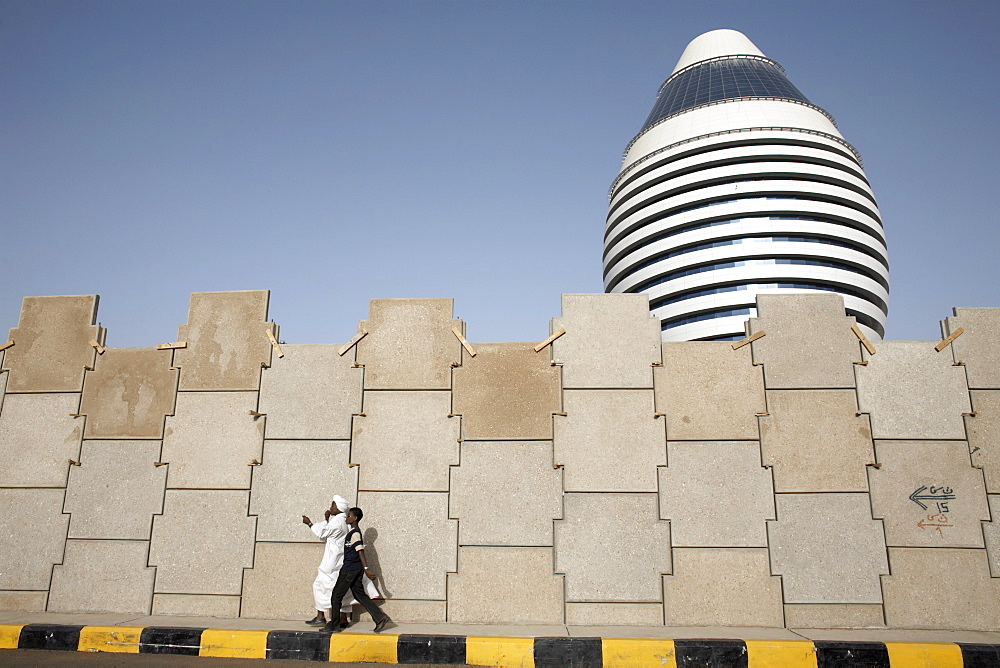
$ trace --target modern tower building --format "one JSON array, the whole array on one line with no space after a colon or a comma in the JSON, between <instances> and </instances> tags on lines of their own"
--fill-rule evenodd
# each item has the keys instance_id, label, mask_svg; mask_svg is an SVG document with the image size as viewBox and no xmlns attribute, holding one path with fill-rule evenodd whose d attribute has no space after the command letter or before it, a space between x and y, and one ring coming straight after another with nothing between
<instances>
[{"instance_id":1,"label":"modern tower building","mask_svg":"<svg viewBox=\"0 0 1000 668\"><path fill-rule=\"evenodd\" d=\"M812 103L787 79L781 65L765 56L742 32L718 30L701 35L688 44L669 79L660 87L652 112L625 150L622 168L611 189L604 248L604 276L606 292L648 294L652 313L661 320L663 341L742 339L746 319L756 315L755 302L757 293L837 292L843 296L847 314L852 315L869 338L882 338L887 314L888 259L879 212L856 150L841 136L830 113Z\"/></svg>"}]
</instances>

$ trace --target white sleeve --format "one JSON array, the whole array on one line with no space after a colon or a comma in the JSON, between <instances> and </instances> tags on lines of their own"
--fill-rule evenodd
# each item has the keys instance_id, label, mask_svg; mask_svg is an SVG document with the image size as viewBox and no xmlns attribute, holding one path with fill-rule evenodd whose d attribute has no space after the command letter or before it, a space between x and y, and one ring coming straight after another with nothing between
<instances>
[{"instance_id":1,"label":"white sleeve","mask_svg":"<svg viewBox=\"0 0 1000 668\"><path fill-rule=\"evenodd\" d=\"M329 537L333 532L334 527L331 527L328 521L324 520L313 524L310 528L319 540L324 540Z\"/></svg>"}]
</instances>

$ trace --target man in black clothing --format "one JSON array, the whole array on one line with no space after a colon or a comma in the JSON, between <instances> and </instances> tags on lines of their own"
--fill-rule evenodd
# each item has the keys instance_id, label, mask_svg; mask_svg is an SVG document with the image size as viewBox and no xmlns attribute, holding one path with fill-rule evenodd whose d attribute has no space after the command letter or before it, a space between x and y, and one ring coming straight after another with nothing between
<instances>
[{"instance_id":1,"label":"man in black clothing","mask_svg":"<svg viewBox=\"0 0 1000 668\"><path fill-rule=\"evenodd\" d=\"M376 622L373 632L380 633L392 619L376 606L365 591L362 580L362 573L367 574L370 579L375 580L375 574L368 568L364 550L363 539L358 525L363 516L363 511L359 508L355 507L348 510L346 520L349 530L345 538L343 563L331 597L332 610L338 610L348 589L352 592L356 601L365 608ZM323 631L334 633L342 631L338 623L328 622Z\"/></svg>"}]
</instances>

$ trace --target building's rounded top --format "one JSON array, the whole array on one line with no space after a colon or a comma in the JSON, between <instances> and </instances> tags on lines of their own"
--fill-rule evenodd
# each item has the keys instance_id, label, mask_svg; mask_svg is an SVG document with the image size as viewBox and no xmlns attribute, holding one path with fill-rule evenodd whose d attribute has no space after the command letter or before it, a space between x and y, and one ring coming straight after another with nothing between
<instances>
[{"instance_id":1,"label":"building's rounded top","mask_svg":"<svg viewBox=\"0 0 1000 668\"><path fill-rule=\"evenodd\" d=\"M720 29L705 33L697 37L688 44L673 71L676 72L697 62L713 58L735 55L746 55L765 56L743 33L729 29Z\"/></svg>"}]
</instances>

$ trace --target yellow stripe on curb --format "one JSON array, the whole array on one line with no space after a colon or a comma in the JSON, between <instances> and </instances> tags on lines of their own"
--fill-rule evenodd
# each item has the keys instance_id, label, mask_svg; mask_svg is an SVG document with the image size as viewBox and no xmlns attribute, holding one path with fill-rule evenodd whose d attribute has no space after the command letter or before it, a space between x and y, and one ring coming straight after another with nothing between
<instances>
[{"instance_id":1,"label":"yellow stripe on curb","mask_svg":"<svg viewBox=\"0 0 1000 668\"><path fill-rule=\"evenodd\" d=\"M198 656L207 657L244 658L266 658L266 651L268 631L259 630L205 629L201 636L201 648Z\"/></svg>"},{"instance_id":2,"label":"yellow stripe on curb","mask_svg":"<svg viewBox=\"0 0 1000 668\"><path fill-rule=\"evenodd\" d=\"M748 668L817 668L816 652L813 642L804 640L744 640L748 654Z\"/></svg>"},{"instance_id":3,"label":"yellow stripe on curb","mask_svg":"<svg viewBox=\"0 0 1000 668\"><path fill-rule=\"evenodd\" d=\"M953 643L894 642L885 642L890 660L890 665L894 668L898 666L906 668L928 667L941 668L961 668L964 664L961 648Z\"/></svg>"},{"instance_id":4,"label":"yellow stripe on curb","mask_svg":"<svg viewBox=\"0 0 1000 668\"><path fill-rule=\"evenodd\" d=\"M534 638L528 637L498 637L466 636L466 661L467 665L484 666L498 666L518 668L534 668Z\"/></svg>"},{"instance_id":5,"label":"yellow stripe on curb","mask_svg":"<svg viewBox=\"0 0 1000 668\"><path fill-rule=\"evenodd\" d=\"M329 662L360 662L397 663L397 647L398 635L346 633L342 632L330 636Z\"/></svg>"},{"instance_id":6,"label":"yellow stripe on curb","mask_svg":"<svg viewBox=\"0 0 1000 668\"><path fill-rule=\"evenodd\" d=\"M21 630L26 625L20 624L0 624L0 649L17 649Z\"/></svg>"},{"instance_id":7,"label":"yellow stripe on curb","mask_svg":"<svg viewBox=\"0 0 1000 668\"><path fill-rule=\"evenodd\" d=\"M141 634L144 627L133 627L89 625L83 627L80 632L78 647L78 651L120 653L139 653Z\"/></svg>"},{"instance_id":8,"label":"yellow stripe on curb","mask_svg":"<svg viewBox=\"0 0 1000 668\"><path fill-rule=\"evenodd\" d=\"M605 666L650 667L676 668L676 654L673 640L667 639L632 638L602 638L602 658Z\"/></svg>"}]
</instances>

